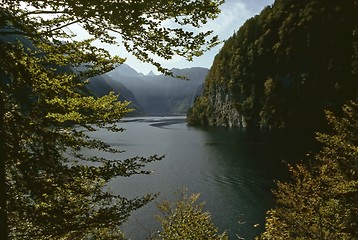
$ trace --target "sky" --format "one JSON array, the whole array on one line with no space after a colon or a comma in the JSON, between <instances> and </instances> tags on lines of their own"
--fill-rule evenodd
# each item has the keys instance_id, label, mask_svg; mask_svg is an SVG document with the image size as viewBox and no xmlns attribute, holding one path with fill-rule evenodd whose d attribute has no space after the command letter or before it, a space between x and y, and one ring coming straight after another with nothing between
<instances>
[{"instance_id":1,"label":"sky","mask_svg":"<svg viewBox=\"0 0 358 240\"><path fill-rule=\"evenodd\" d=\"M234 34L246 20L260 13L265 6L270 5L275 1L273 0L226 0L224 4L220 7L221 11L217 19L209 21L202 29L206 31L209 30L214 30L213 35L218 35L220 40L222 41L227 39ZM220 44L203 55L194 59L194 60L190 62L183 58L175 56L170 60L166 60L158 58L153 58L157 61L162 64L162 66L169 69L176 68L205 67L210 68L216 55L220 50L223 44ZM107 50L113 55L117 55L126 58L126 63L138 72L145 74L148 74L151 70L158 75L158 72L155 67L147 63L143 63L125 51L124 47L103 44L97 41L94 44ZM71 30L80 37L86 33L78 27L71 29Z\"/></svg>"}]
</instances>

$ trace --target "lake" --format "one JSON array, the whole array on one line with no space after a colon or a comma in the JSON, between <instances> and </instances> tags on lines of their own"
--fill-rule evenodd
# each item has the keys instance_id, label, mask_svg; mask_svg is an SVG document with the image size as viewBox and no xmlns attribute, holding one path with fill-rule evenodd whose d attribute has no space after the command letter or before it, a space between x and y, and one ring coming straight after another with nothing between
<instances>
[{"instance_id":1,"label":"lake","mask_svg":"<svg viewBox=\"0 0 358 240\"><path fill-rule=\"evenodd\" d=\"M144 157L155 154L161 155L165 153L165 160L148 164L146 168L154 171L151 175L138 175L127 178L117 178L109 184L113 192L129 197L141 196L148 193L159 193L159 197L154 201L133 213L129 219L123 227L126 236L131 239L145 239L153 232L157 231L160 226L154 216L159 213L156 207L157 203L165 199L171 200L175 197L174 192L186 187L189 193L201 193L200 201L206 201L205 210L210 212L214 223L222 233L225 229L229 234L231 239L237 239L236 234L245 239L253 239L264 230L265 214L268 209L273 206L273 198L271 190L275 186L274 179L287 179L288 171L285 162L290 162L301 157L302 153L302 146L298 143L265 133L238 129L216 128L200 128L187 126L185 117L155 117L125 118L119 125L127 130L122 133L111 133L104 131L99 131L93 135L125 151L121 157L126 158L139 155Z\"/></svg>"}]
</instances>

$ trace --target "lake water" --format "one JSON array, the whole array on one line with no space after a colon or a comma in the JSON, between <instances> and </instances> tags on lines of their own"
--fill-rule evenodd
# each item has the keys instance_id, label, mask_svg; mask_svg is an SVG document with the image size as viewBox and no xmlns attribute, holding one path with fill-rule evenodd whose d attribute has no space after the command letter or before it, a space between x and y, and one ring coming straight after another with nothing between
<instances>
[{"instance_id":1,"label":"lake water","mask_svg":"<svg viewBox=\"0 0 358 240\"><path fill-rule=\"evenodd\" d=\"M287 179L287 169L285 161L291 161L299 156L297 143L286 141L274 141L266 134L235 129L215 128L198 128L186 126L185 117L144 117L142 118L125 118L119 125L127 130L122 133L115 134L102 131L97 132L95 136L126 151L122 154L122 158L137 156L147 156L155 154L166 156L164 160L146 165L148 169L153 170L152 175L138 175L127 178L118 178L111 182L110 187L116 193L129 197L141 196L148 193L160 193L159 197L153 202L134 212L123 228L127 237L133 239L145 239L153 232L157 231L160 227L154 216L159 213L156 207L157 203L165 199L174 199L174 192L184 187L188 188L188 193L201 193L200 201L206 201L205 210L210 212L214 223L222 233L225 229L229 234L231 239L237 239L236 234L245 239L252 239L263 231L266 211L273 206L273 197L270 190L274 187L274 179Z\"/></svg>"}]
</instances>

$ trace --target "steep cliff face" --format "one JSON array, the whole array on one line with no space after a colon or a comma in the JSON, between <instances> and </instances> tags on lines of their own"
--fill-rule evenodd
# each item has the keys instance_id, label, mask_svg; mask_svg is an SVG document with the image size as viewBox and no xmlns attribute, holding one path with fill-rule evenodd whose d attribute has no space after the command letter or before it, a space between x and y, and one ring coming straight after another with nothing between
<instances>
[{"instance_id":1,"label":"steep cliff face","mask_svg":"<svg viewBox=\"0 0 358 240\"><path fill-rule=\"evenodd\" d=\"M322 0L299 1L287 0L277 0L274 4L265 8L260 15L250 19L229 39L225 43L219 54L216 56L205 82L203 95L197 99L193 107L188 111L188 124L201 125L238 127L297 128L302 127L315 129L324 122L324 109L336 111L346 101L357 95L357 23L355 14L358 4L353 1L333 0L329 2Z\"/></svg>"},{"instance_id":2,"label":"steep cliff face","mask_svg":"<svg viewBox=\"0 0 358 240\"><path fill-rule=\"evenodd\" d=\"M213 106L212 115L213 117L209 118L209 124L212 125L222 126L237 127L237 126L246 127L247 125L246 121L243 117L243 115L239 113L232 100L233 96L229 91L222 86L218 86L212 95L208 96L209 103Z\"/></svg>"}]
</instances>

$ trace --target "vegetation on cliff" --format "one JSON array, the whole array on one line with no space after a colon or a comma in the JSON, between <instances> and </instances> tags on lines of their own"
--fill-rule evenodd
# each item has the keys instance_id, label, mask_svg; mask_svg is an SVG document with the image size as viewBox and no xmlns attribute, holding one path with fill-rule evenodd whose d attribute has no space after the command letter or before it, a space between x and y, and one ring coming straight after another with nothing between
<instances>
[{"instance_id":1,"label":"vegetation on cliff","mask_svg":"<svg viewBox=\"0 0 358 240\"><path fill-rule=\"evenodd\" d=\"M357 2L351 0L347 1L335 0L329 2L322 0L300 1L277 0L272 6L268 6L258 15L250 19L230 38L226 41L220 52L216 57L206 80L203 95L197 99L196 103L188 114L188 124L201 124L231 126L244 126L278 128L300 127L314 129L324 124L324 109L338 111L344 102L353 97L357 92L357 22L356 18Z\"/></svg>"}]
</instances>

